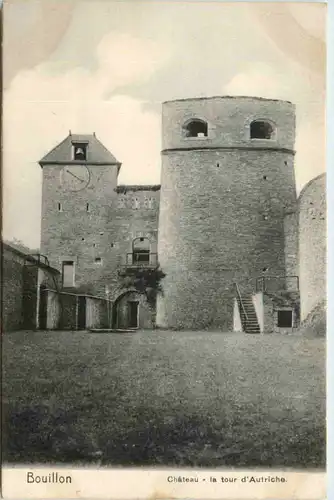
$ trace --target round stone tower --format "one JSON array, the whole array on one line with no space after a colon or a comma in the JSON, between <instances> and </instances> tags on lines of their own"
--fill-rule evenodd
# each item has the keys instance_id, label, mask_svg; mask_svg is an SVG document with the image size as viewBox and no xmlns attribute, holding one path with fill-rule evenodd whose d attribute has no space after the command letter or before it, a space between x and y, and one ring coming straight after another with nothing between
<instances>
[{"instance_id":1,"label":"round stone tower","mask_svg":"<svg viewBox=\"0 0 334 500\"><path fill-rule=\"evenodd\" d=\"M159 263L166 276L163 280L163 294L157 298L157 326L169 328L186 329L216 328L230 330L233 323L233 306L236 282L244 293L255 291L255 278L264 275L285 276L284 243L284 214L296 204L294 165L295 109L291 102L251 97L212 97L176 100L163 103L162 132L163 137L161 190L158 247Z\"/></svg>"},{"instance_id":2,"label":"round stone tower","mask_svg":"<svg viewBox=\"0 0 334 500\"><path fill-rule=\"evenodd\" d=\"M300 286L301 312L301 321L305 320L310 312L317 306L325 301L326 295L326 185L326 174L324 173L308 182L301 192L298 199L299 227L299 264Z\"/></svg>"}]
</instances>

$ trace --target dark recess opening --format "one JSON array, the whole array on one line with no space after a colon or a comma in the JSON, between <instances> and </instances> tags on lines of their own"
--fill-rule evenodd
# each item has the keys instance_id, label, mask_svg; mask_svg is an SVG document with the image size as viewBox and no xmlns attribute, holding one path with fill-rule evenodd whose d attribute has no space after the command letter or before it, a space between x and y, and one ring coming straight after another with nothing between
<instances>
[{"instance_id":1,"label":"dark recess opening","mask_svg":"<svg viewBox=\"0 0 334 500\"><path fill-rule=\"evenodd\" d=\"M85 143L74 143L73 146L73 159L76 160L81 160L86 161L87 157L87 144Z\"/></svg>"},{"instance_id":2,"label":"dark recess opening","mask_svg":"<svg viewBox=\"0 0 334 500\"><path fill-rule=\"evenodd\" d=\"M149 263L150 261L150 243L148 239L143 237L139 237L141 238L136 238L133 242L133 263L140 263L138 262L145 263L143 262Z\"/></svg>"},{"instance_id":3,"label":"dark recess opening","mask_svg":"<svg viewBox=\"0 0 334 500\"><path fill-rule=\"evenodd\" d=\"M186 137L207 137L208 135L208 126L206 122L201 120L192 120L191 122L187 124L186 129Z\"/></svg>"},{"instance_id":4,"label":"dark recess opening","mask_svg":"<svg viewBox=\"0 0 334 500\"><path fill-rule=\"evenodd\" d=\"M292 326L292 310L280 310L276 313L278 313L277 318L277 326L283 328L291 328Z\"/></svg>"},{"instance_id":5,"label":"dark recess opening","mask_svg":"<svg viewBox=\"0 0 334 500\"><path fill-rule=\"evenodd\" d=\"M250 130L250 135L251 139L269 139L273 138L274 130L272 126L269 122L261 121L255 121L251 123Z\"/></svg>"}]
</instances>

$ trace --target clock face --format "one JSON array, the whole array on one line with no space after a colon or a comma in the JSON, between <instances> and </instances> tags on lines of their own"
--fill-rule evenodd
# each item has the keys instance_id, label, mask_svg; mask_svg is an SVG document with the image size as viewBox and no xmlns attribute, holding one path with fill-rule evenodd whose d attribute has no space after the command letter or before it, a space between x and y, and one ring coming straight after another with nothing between
<instances>
[{"instance_id":1,"label":"clock face","mask_svg":"<svg viewBox=\"0 0 334 500\"><path fill-rule=\"evenodd\" d=\"M88 168L84 165L70 165L64 167L61 173L61 181L65 189L72 191L79 191L87 187L89 183L90 179L90 173Z\"/></svg>"}]
</instances>

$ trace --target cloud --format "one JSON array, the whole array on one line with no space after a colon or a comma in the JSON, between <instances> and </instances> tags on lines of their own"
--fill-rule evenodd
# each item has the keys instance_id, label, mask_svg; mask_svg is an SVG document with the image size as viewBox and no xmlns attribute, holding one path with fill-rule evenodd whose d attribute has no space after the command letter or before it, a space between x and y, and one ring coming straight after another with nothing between
<instances>
[{"instance_id":1,"label":"cloud","mask_svg":"<svg viewBox=\"0 0 334 500\"><path fill-rule=\"evenodd\" d=\"M231 95L249 95L269 98L289 100L291 97L291 83L290 78L286 79L282 78L282 74L275 70L271 66L264 64L254 64L245 68L244 72L237 73L224 88L224 92Z\"/></svg>"},{"instance_id":2,"label":"cloud","mask_svg":"<svg viewBox=\"0 0 334 500\"><path fill-rule=\"evenodd\" d=\"M147 81L155 72L160 67L167 62L170 56L169 51L164 47L151 40L144 40L132 37L128 34L119 34L110 33L104 37L97 48L97 57L100 69L99 73L103 75L111 75L111 84L115 86L124 85Z\"/></svg>"},{"instance_id":3,"label":"cloud","mask_svg":"<svg viewBox=\"0 0 334 500\"><path fill-rule=\"evenodd\" d=\"M286 75L278 69L274 70L271 66L263 64L257 64L246 68L243 72L236 74L224 88L224 92L231 95L250 95L278 99L289 100L296 105L296 111L297 125L295 147L296 151L295 162L296 183L298 192L302 189L303 185L311 179L325 170L325 119L323 93L323 80L317 76L304 70L301 74L296 70L294 86L291 82L290 74ZM299 77L303 84L298 86Z\"/></svg>"},{"instance_id":4,"label":"cloud","mask_svg":"<svg viewBox=\"0 0 334 500\"><path fill-rule=\"evenodd\" d=\"M16 76L4 98L4 236L8 238L15 236L34 246L39 243L41 188L41 173L37 163L39 159L65 137L70 129L75 133L95 133L123 164L119 182L146 183L159 181L160 146L160 114L146 108L145 103L126 95L117 94L117 88L146 81L168 58L168 54L155 43L120 34L113 34L105 37L97 48L98 69L92 72L80 67L62 74L55 73L51 65L42 65L33 70L21 72ZM112 95L108 100L105 95Z\"/></svg>"}]
</instances>

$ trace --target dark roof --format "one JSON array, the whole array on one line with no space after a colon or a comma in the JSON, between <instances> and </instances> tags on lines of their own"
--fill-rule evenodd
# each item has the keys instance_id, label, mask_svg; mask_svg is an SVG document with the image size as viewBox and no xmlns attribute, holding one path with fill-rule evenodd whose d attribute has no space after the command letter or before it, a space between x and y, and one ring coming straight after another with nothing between
<instances>
[{"instance_id":1,"label":"dark roof","mask_svg":"<svg viewBox=\"0 0 334 500\"><path fill-rule=\"evenodd\" d=\"M94 134L69 134L66 138L41 159L39 163L42 167L49 164L62 164L75 163L97 165L101 164L106 165L117 165L119 170L121 165L121 164L112 154L97 138ZM72 158L72 143L77 142L88 143L87 152L87 160L85 161L80 160L74 161Z\"/></svg>"},{"instance_id":2,"label":"dark roof","mask_svg":"<svg viewBox=\"0 0 334 500\"><path fill-rule=\"evenodd\" d=\"M118 193L125 193L129 191L159 191L161 187L160 185L120 185L114 190Z\"/></svg>"}]
</instances>

